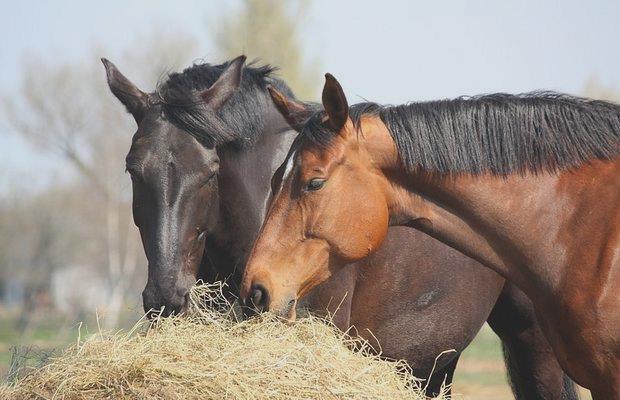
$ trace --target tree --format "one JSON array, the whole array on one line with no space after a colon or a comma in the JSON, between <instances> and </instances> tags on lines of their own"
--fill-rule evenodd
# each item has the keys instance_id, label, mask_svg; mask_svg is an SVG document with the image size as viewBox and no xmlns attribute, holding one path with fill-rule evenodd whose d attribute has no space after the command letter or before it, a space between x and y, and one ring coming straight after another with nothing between
<instances>
[{"instance_id":1,"label":"tree","mask_svg":"<svg viewBox=\"0 0 620 400\"><path fill-rule=\"evenodd\" d=\"M303 50L305 46L300 38L300 29L304 22L308 7L308 1L285 2L278 0L244 0L241 8L230 12L226 15L217 17L217 23L213 23L214 42L216 49L223 57L232 58L244 53L250 59L257 58L280 68L280 75L291 87L299 98L309 100L316 98L320 86L318 62L307 62L304 58Z\"/></svg>"},{"instance_id":2,"label":"tree","mask_svg":"<svg viewBox=\"0 0 620 400\"><path fill-rule=\"evenodd\" d=\"M584 90L584 95L588 97L597 99L606 100L618 103L620 103L620 91L618 88L614 88L601 84L598 78L592 77L586 82Z\"/></svg>"},{"instance_id":3,"label":"tree","mask_svg":"<svg viewBox=\"0 0 620 400\"><path fill-rule=\"evenodd\" d=\"M116 326L127 292L131 289L142 252L137 231L131 218L129 180L124 173L124 157L129 148L135 123L107 88L104 69L98 58L107 53L99 48L87 63L51 63L46 60L30 59L25 61L20 91L4 98L4 110L11 128L34 147L43 152L52 153L69 166L75 174L75 182L66 185L72 200L65 199L64 208L54 210L70 221L80 216L78 224L82 225L83 241L72 246L63 257L62 263L68 263L77 258L87 258L94 267L105 271L109 289L109 296L104 323L109 327ZM194 41L178 35L166 37L154 30L148 38L141 38L115 61L140 78L147 77L151 89L166 71L186 64L190 59ZM57 229L52 232L48 229L39 251L37 265L44 265L50 242L67 233ZM50 204L45 201L38 206L50 209Z\"/></svg>"}]
</instances>

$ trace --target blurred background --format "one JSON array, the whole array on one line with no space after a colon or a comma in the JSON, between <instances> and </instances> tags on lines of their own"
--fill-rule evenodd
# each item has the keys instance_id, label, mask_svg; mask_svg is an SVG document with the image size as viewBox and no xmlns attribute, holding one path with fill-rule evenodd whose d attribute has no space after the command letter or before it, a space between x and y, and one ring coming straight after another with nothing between
<instances>
[{"instance_id":1,"label":"blurred background","mask_svg":"<svg viewBox=\"0 0 620 400\"><path fill-rule=\"evenodd\" d=\"M339 78L351 102L366 99L387 104L503 91L513 93L544 89L620 101L620 2L616 1L382 1L277 0L193 1L109 1L104 2L44 1L1 1L0 38L0 375L6 375L12 359L29 358L37 361L76 338L80 321L84 323L81 331L130 326L142 313L140 293L146 281L146 263L139 237L130 215L131 187L123 162L136 126L107 88L100 57L106 57L143 90L150 91L168 74L200 61L219 63L242 53L280 67L280 73L301 99L318 100L325 71ZM510 398L498 341L486 326L462 358L455 378L455 392L476 399Z\"/></svg>"}]
</instances>

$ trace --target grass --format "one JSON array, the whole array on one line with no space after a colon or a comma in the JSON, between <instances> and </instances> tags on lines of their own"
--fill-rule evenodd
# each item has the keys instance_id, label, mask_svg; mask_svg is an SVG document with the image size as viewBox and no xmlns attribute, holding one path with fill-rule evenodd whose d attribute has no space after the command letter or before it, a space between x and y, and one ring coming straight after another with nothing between
<instances>
[{"instance_id":1,"label":"grass","mask_svg":"<svg viewBox=\"0 0 620 400\"><path fill-rule=\"evenodd\" d=\"M499 338L495 335L489 326L485 324L475 339L462 354L455 374L453 386L453 393L460 394L466 399L485 400L510 400L514 399L509 385ZM592 400L589 391L579 387L580 400Z\"/></svg>"},{"instance_id":2,"label":"grass","mask_svg":"<svg viewBox=\"0 0 620 400\"><path fill-rule=\"evenodd\" d=\"M35 313L25 329L20 329L20 313L4 311L0 313L0 381L4 380L8 372L12 357L15 352L29 365L36 364L38 359L56 350L62 349L77 341L80 322L56 313ZM122 318L123 326L129 327L140 317L134 312L128 311ZM97 324L95 316L90 316L82 325L82 334L89 331L89 327L93 327L92 331L96 331Z\"/></svg>"},{"instance_id":3,"label":"grass","mask_svg":"<svg viewBox=\"0 0 620 400\"><path fill-rule=\"evenodd\" d=\"M1 376L6 376L11 360L13 352L17 351L24 356L29 352L32 358L36 358L36 354L44 354L65 346L76 339L77 335L77 330L58 316L54 316L36 321L27 328L23 330L19 328L19 320L16 314L7 314L0 316L0 372Z\"/></svg>"},{"instance_id":4,"label":"grass","mask_svg":"<svg viewBox=\"0 0 620 400\"><path fill-rule=\"evenodd\" d=\"M510 389L504 364L500 341L486 324L472 343L462 354L454 378L453 393L462 394L465 399L488 400L506 400L514 398Z\"/></svg>"}]
</instances>

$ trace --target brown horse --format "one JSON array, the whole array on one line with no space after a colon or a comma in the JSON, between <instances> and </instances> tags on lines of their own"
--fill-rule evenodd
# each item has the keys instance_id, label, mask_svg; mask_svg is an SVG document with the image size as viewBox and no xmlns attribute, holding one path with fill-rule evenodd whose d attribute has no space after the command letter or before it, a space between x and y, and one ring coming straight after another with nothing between
<instances>
[{"instance_id":1,"label":"brown horse","mask_svg":"<svg viewBox=\"0 0 620 400\"><path fill-rule=\"evenodd\" d=\"M295 301L347 264L373 254L384 240L389 225L411 226L423 231L481 262L520 287L533 302L540 322L559 361L572 378L592 391L595 400L620 399L620 164L617 156L620 143L620 106L546 92L515 96L502 94L390 107L367 103L349 107L339 83L327 73L322 99L324 110L313 114L302 129L302 137L289 163L246 267L240 295L245 301L293 319ZM300 121L300 105L272 89L272 97L288 121Z\"/></svg>"},{"instance_id":2,"label":"brown horse","mask_svg":"<svg viewBox=\"0 0 620 400\"><path fill-rule=\"evenodd\" d=\"M188 290L199 278L210 280L226 278L233 292L241 280L240 269L245 263L265 214L272 174L285 158L295 133L277 110L266 88L271 85L292 96L285 83L271 75L271 67L244 67L244 58L240 57L221 65L197 64L162 81L154 94L143 92L134 85L109 61L104 60L110 89L136 119L137 127L127 159L127 169L132 178L134 219L140 231L148 261L148 280L143 295L145 311L164 307L164 315L185 309ZM426 391L430 396L438 392L444 380L449 383L461 352L473 338L486 319L502 339L514 392L518 398L575 399L572 382L563 374L535 320L530 302L517 290L492 271L480 268L476 262L422 233L408 227L392 227L381 248L372 256L342 270L307 296L305 306L315 312L331 309L336 325L345 331L354 324L360 334L382 349L385 357L408 360L417 376L431 378ZM273 182L277 188L284 170L282 166ZM457 351L435 359L441 352L452 348ZM456 270L451 279L445 279L450 270Z\"/></svg>"}]
</instances>

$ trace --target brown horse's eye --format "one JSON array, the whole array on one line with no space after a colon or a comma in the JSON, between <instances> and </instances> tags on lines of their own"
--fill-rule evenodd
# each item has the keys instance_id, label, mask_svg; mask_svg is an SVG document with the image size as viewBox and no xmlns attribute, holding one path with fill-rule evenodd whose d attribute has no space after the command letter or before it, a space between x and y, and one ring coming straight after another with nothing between
<instances>
[{"instance_id":1,"label":"brown horse's eye","mask_svg":"<svg viewBox=\"0 0 620 400\"><path fill-rule=\"evenodd\" d=\"M314 178L316 179L312 179L305 185L304 190L309 191L316 191L320 189L325 185L326 179L318 178Z\"/></svg>"}]
</instances>

